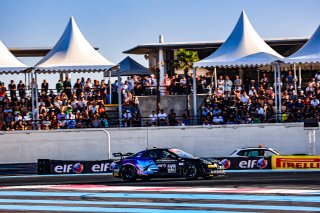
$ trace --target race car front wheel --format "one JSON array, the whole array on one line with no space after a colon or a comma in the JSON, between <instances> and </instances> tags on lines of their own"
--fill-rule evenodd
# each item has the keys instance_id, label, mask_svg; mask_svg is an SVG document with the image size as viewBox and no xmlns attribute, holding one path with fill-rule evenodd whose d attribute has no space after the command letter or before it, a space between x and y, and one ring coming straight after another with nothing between
<instances>
[{"instance_id":1,"label":"race car front wheel","mask_svg":"<svg viewBox=\"0 0 320 213\"><path fill-rule=\"evenodd\" d=\"M198 175L198 171L197 166L193 163L186 163L183 168L183 176L188 180L193 180L197 179Z\"/></svg>"},{"instance_id":2,"label":"race car front wheel","mask_svg":"<svg viewBox=\"0 0 320 213\"><path fill-rule=\"evenodd\" d=\"M131 182L136 180L137 176L137 174L136 169L132 166L127 166L123 168L121 174L122 179L127 182Z\"/></svg>"}]
</instances>

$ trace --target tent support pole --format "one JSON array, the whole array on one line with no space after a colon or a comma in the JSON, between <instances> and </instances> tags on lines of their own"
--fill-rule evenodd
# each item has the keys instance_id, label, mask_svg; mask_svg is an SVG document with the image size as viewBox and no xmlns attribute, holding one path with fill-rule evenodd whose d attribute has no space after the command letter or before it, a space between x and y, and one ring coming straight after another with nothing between
<instances>
[{"instance_id":1,"label":"tent support pole","mask_svg":"<svg viewBox=\"0 0 320 213\"><path fill-rule=\"evenodd\" d=\"M274 99L275 103L274 101L275 107L275 115L276 123L278 123L278 113L277 115L278 111L278 99L277 84L277 76L276 65L274 62L273 66L274 74Z\"/></svg>"},{"instance_id":2,"label":"tent support pole","mask_svg":"<svg viewBox=\"0 0 320 213\"><path fill-rule=\"evenodd\" d=\"M197 95L196 80L196 69L194 66L193 71L193 106L195 125L199 124L198 123L197 108Z\"/></svg>"},{"instance_id":3,"label":"tent support pole","mask_svg":"<svg viewBox=\"0 0 320 213\"><path fill-rule=\"evenodd\" d=\"M282 95L281 90L281 70L280 63L275 64L277 65L278 71L278 75L279 81L278 90L279 100L278 98L279 102L279 110L280 118L280 122L282 122L282 98L281 93Z\"/></svg>"},{"instance_id":4,"label":"tent support pole","mask_svg":"<svg viewBox=\"0 0 320 213\"><path fill-rule=\"evenodd\" d=\"M294 78L294 87L296 94L297 92L297 76L296 69L296 65L297 64L293 63Z\"/></svg>"},{"instance_id":5,"label":"tent support pole","mask_svg":"<svg viewBox=\"0 0 320 213\"><path fill-rule=\"evenodd\" d=\"M37 78L37 74L35 71L35 93L36 91L35 98L36 99L35 102L36 107L35 105L36 120L36 129L39 130L39 105L38 100L39 102L38 97L38 89Z\"/></svg>"},{"instance_id":6,"label":"tent support pole","mask_svg":"<svg viewBox=\"0 0 320 213\"><path fill-rule=\"evenodd\" d=\"M214 67L214 71L215 85L215 90L217 87L217 71L216 67Z\"/></svg>"},{"instance_id":7,"label":"tent support pole","mask_svg":"<svg viewBox=\"0 0 320 213\"><path fill-rule=\"evenodd\" d=\"M25 87L27 84L27 73L25 71L24 76L25 77L24 81ZM21 98L21 97L20 96L20 98Z\"/></svg>"},{"instance_id":8,"label":"tent support pole","mask_svg":"<svg viewBox=\"0 0 320 213\"><path fill-rule=\"evenodd\" d=\"M108 81L109 87L109 104L112 104L112 92L111 77L111 70L108 71L109 77Z\"/></svg>"},{"instance_id":9,"label":"tent support pole","mask_svg":"<svg viewBox=\"0 0 320 213\"><path fill-rule=\"evenodd\" d=\"M31 80L32 78L31 83L31 94L32 110L32 125L33 123L32 128L34 130L35 119L35 115L34 112L35 114L34 101L35 101L34 98L34 88L33 73L33 69L31 72ZM30 84L29 85L30 87Z\"/></svg>"},{"instance_id":10,"label":"tent support pole","mask_svg":"<svg viewBox=\"0 0 320 213\"><path fill-rule=\"evenodd\" d=\"M301 81L302 83L301 74L301 65L300 63L298 67L299 73L299 86L301 89Z\"/></svg>"},{"instance_id":11,"label":"tent support pole","mask_svg":"<svg viewBox=\"0 0 320 213\"><path fill-rule=\"evenodd\" d=\"M119 126L121 129L122 125L122 99L121 90L120 79L121 81L120 76L120 71L119 73L120 68L118 71L118 84L117 88L118 94L118 102L119 118Z\"/></svg>"}]
</instances>

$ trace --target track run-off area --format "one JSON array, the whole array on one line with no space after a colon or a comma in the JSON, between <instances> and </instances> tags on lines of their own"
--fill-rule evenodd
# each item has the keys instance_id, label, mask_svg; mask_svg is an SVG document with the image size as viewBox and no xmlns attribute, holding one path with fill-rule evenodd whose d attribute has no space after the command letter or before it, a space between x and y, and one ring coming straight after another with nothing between
<instances>
[{"instance_id":1,"label":"track run-off area","mask_svg":"<svg viewBox=\"0 0 320 213\"><path fill-rule=\"evenodd\" d=\"M148 182L140 181L125 183L120 179L116 179L109 175L59 175L39 176L35 175L27 176L9 176L0 178L0 212L142 212L158 213L181 212L186 213L203 212L320 212L320 185L319 172L297 172L265 173L231 173L226 177L209 180L200 179L193 181L187 181L182 178L174 179L154 179Z\"/></svg>"}]
</instances>

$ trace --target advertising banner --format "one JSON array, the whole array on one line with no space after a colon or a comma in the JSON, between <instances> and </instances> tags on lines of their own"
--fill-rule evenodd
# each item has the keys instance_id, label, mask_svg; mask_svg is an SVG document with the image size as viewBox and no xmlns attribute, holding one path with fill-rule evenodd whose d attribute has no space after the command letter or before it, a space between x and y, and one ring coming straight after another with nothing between
<instances>
[{"instance_id":1,"label":"advertising banner","mask_svg":"<svg viewBox=\"0 0 320 213\"><path fill-rule=\"evenodd\" d=\"M271 169L271 157L225 157L222 157L218 158L214 158L220 160L224 166L226 170L250 170Z\"/></svg>"},{"instance_id":2,"label":"advertising banner","mask_svg":"<svg viewBox=\"0 0 320 213\"><path fill-rule=\"evenodd\" d=\"M42 159L38 159L38 174L77 174L98 173L109 173L113 172L110 169L110 164L114 161L112 160L90 161L66 161L56 160Z\"/></svg>"},{"instance_id":3,"label":"advertising banner","mask_svg":"<svg viewBox=\"0 0 320 213\"><path fill-rule=\"evenodd\" d=\"M320 156L300 156L296 155L298 156L272 156L272 169L320 169Z\"/></svg>"}]
</instances>

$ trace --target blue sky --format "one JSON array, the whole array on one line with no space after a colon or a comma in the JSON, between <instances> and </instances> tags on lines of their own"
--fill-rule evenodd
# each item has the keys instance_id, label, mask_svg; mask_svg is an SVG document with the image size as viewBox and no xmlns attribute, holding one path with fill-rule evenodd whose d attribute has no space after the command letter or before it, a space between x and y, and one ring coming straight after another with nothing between
<instances>
[{"instance_id":1,"label":"blue sky","mask_svg":"<svg viewBox=\"0 0 320 213\"><path fill-rule=\"evenodd\" d=\"M256 30L262 38L297 37L304 37L312 35L320 23L320 0L222 0L218 1L214 0L57 0L51 1L47 0L0 0L0 40L8 47L52 47L59 38L64 30L70 17L74 16L81 31L92 45L100 48L100 53L112 62L117 63L126 56L121 52L140 44L158 42L158 35L163 34L166 42L195 41L204 41L225 40L232 30L242 10L244 9ZM31 66L41 58L29 58L21 60ZM141 56L132 56L142 64L147 65L147 61Z\"/></svg>"}]
</instances>

